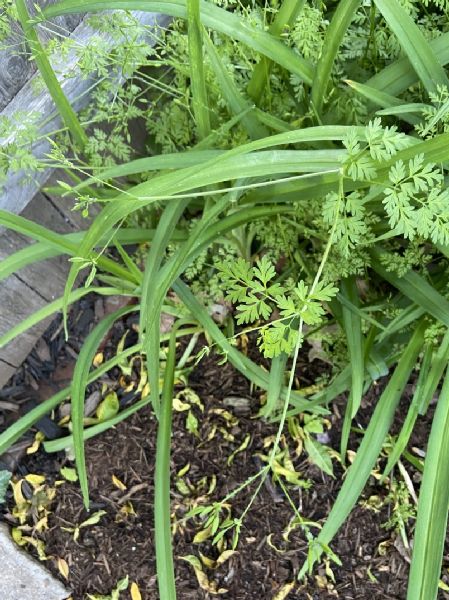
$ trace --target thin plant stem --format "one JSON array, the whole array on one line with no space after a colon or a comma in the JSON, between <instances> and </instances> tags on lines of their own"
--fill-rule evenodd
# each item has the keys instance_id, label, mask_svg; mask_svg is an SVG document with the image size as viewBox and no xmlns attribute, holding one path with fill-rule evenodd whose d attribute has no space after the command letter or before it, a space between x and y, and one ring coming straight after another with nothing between
<instances>
[{"instance_id":1,"label":"thin plant stem","mask_svg":"<svg viewBox=\"0 0 449 600\"><path fill-rule=\"evenodd\" d=\"M172 414L172 401L174 382L174 375L176 355L176 325L172 331L170 339L164 379L157 437L156 452L154 504L155 538L156 561L159 593L160 600L176 600L176 593L171 528L170 483L170 461Z\"/></svg>"}]
</instances>

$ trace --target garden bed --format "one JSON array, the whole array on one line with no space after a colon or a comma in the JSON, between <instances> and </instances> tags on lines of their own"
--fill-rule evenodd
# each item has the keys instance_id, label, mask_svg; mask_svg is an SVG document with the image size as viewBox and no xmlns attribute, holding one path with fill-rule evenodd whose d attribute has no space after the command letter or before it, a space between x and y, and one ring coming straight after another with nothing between
<instances>
[{"instance_id":1,"label":"garden bed","mask_svg":"<svg viewBox=\"0 0 449 600\"><path fill-rule=\"evenodd\" d=\"M303 583L294 580L307 555L307 542L299 525L285 536L294 514L280 485L268 479L244 521L236 553L215 569L211 563L219 558L221 552L207 540L196 544L193 540L202 527L197 520L183 521L186 511L198 502L204 504L220 500L261 468L260 454L266 454L263 441L274 435L277 427L255 418L263 400L260 391L252 390L248 381L229 364L220 364L220 357L212 354L193 367L184 384L176 387L177 396L184 402L192 390L204 407L192 404L199 430L187 431L185 411L175 412L172 443L172 508L175 527L174 546L178 599L211 598L210 592L221 589L221 597L236 600L251 600L256 594L270 600L283 590L293 600L321 600L404 599L410 557L397 530L383 527L398 507L387 501L388 485L380 486L373 476L358 504L331 546L342 564L325 564ZM106 597L125 576L138 585L143 600L158 600L153 530L153 509L156 421L150 409L144 409L127 420L86 443L87 464L91 493L91 513L84 510L78 483L64 480L60 470L73 465L64 452L49 455L42 450L26 457L25 449L34 443L31 433L1 460L14 470L16 480L30 474L43 475L49 488L58 490L48 509L48 529L31 534L43 543L47 568L72 590L72 600L86 600L88 594ZM72 376L75 357L95 320L117 307L114 298L107 302L91 296L75 307L70 318L71 336L68 345L64 341L60 321L55 321L2 395L29 409L36 400L41 401L66 385ZM336 466L336 480L321 472L303 456L294 458L292 464L305 486L289 486L289 493L303 519L322 524L338 495L343 468ZM116 367L88 392L89 397L103 385L117 392L122 408L133 402L133 392L124 390L123 372ZM134 344L133 319L118 322L102 346L105 359L111 356L127 330L126 346ZM344 396L331 407L327 442L338 451L345 400ZM319 360L309 363L307 345L300 358L298 372L306 386L328 367ZM366 395L356 425L366 427L373 407L386 384L386 377ZM431 414L419 426L409 444L412 453L424 447ZM229 502L234 514L240 514L250 502L254 487L249 487ZM62 436L63 431L48 417L39 423L38 429L49 438ZM202 589L192 566L182 558L204 555ZM11 527L19 525L12 512L17 508L11 494L2 516ZM99 511L105 511L98 523L81 529L76 541L72 529ZM27 520L32 532L42 513L32 511ZM406 468L418 490L420 474L410 465ZM350 450L356 450L361 436L354 432L350 440ZM3 409L4 426L10 424L14 414ZM259 354L251 342L247 351L254 357ZM67 566L67 577L61 574L61 558ZM405 410L411 396L404 396L401 410ZM38 557L37 550L28 544L27 549ZM138 377L137 363L134 374L126 383ZM406 521L406 535L410 536L410 523ZM125 590L119 598L131 598ZM449 598L442 590L439 598Z\"/></svg>"},{"instance_id":2,"label":"garden bed","mask_svg":"<svg viewBox=\"0 0 449 600\"><path fill-rule=\"evenodd\" d=\"M70 179L50 189L90 221L83 232L72 237L0 209L0 223L37 242L0 261L0 279L49 257L66 255L69 271L62 297L0 337L3 346L52 314L63 313L12 380L2 401L0 501L6 492L5 515L17 543L31 549L73 588L75 600L116 600L127 593L131 600L222 595L232 598L387 598L437 600L449 591L446 547L449 486L449 300L447 284L449 249L449 74L449 0L361 0L259 2L175 0L169 2L106 0L62 0L43 9L42 20L91 10L98 27L117 40L112 52L88 54L84 70L102 81L87 109L77 115L54 74L23 0L2 0L14 9L65 127L56 137L49 162L62 166ZM175 19L169 31L162 31L156 48L140 44L141 26L124 11L108 19L101 12L113 8L160 10ZM138 121L143 137L143 155L135 159L132 123ZM129 86L118 89L108 75L110 66L119 79L130 73ZM27 142L5 157L6 170L15 165ZM37 181L50 164L42 160L35 168ZM123 45L123 28L131 33Z\"/></svg>"}]
</instances>

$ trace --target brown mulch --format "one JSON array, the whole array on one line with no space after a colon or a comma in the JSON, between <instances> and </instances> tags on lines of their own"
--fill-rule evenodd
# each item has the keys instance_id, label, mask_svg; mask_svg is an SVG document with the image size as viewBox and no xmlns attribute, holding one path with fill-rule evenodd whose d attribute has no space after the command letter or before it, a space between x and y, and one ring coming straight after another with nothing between
<instances>
[{"instance_id":1,"label":"brown mulch","mask_svg":"<svg viewBox=\"0 0 449 600\"><path fill-rule=\"evenodd\" d=\"M38 536L45 541L49 569L64 582L58 567L58 558L64 559L69 567L68 583L74 600L86 600L86 594L109 594L120 579L126 576L139 585L143 600L158 600L155 564L152 505L156 431L156 421L148 408L85 444L92 511L107 511L98 524L81 529L79 539L74 541L73 534L61 528L72 528L89 517L83 506L78 484L68 482L59 487L49 520L49 529ZM214 597L199 587L193 568L180 558L192 555L216 559L220 553L207 541L197 544L192 540L201 527L198 521L181 521L187 509L201 495L203 504L221 499L256 472L260 466L256 454L267 454L263 440L275 433L277 427L254 418L260 406L260 394L251 389L246 379L229 364L219 365L215 355L203 359L189 375L188 386L196 392L204 406L204 411L195 406L193 411L199 422L199 437L186 430L186 412L174 412L172 447L172 508L177 525L174 541L177 592L179 600L208 599ZM385 507L378 513L358 505L331 545L343 565L330 564L336 582L322 565L302 586L299 582L287 597L292 600L321 600L340 598L345 600L380 599L400 600L405 598L408 572L407 553L400 544L397 534L381 526L390 517ZM304 533L298 526L285 542L282 535L293 516L292 508L279 486L267 481L245 520L236 554L215 570L204 568L210 582L228 591L220 596L228 600L272 599L284 585L292 581L306 558L307 544ZM295 468L310 488L289 486L289 495L303 518L323 522L337 495L342 471L337 463L335 479L325 475L302 456L293 459ZM75 349L69 352L63 343L55 353L50 350L51 361L45 376L39 379L39 360L34 355L35 371L31 371L30 363L24 367L22 393L27 389L27 368L37 385L36 394L42 385L51 385L70 374L75 354L80 350L75 338ZM72 465L63 452L49 456L41 452L21 459L16 471L21 477L28 472L45 474L50 484L61 478L59 468ZM255 487L248 487L231 501L232 516L239 516L250 500ZM383 387L382 381L365 399L358 423L366 425L372 407ZM338 404L329 416L331 444L338 448L341 417ZM119 325L104 349L114 348L124 331L133 327L130 321ZM365 499L374 494L386 496L387 491L372 479L364 493ZM190 496L182 492L175 474L187 465L191 466L182 480L190 486ZM228 457L243 441L248 433L252 437L248 447L236 455L231 465L227 465ZM78 311L90 311L89 329L95 316L93 300ZM216 412L225 406L236 418L230 422ZM423 439L413 442L424 448L429 423L422 427ZM228 397L241 398L240 408L229 407ZM118 369L108 375L110 385L120 374ZM113 475L126 485L121 491L113 482ZM11 500L3 516L11 523ZM351 448L356 450L359 438L355 434L351 439ZM205 495L214 478L216 483L213 493ZM120 599L130 600L130 592L122 592ZM302 358L302 369L307 359L306 353Z\"/></svg>"}]
</instances>

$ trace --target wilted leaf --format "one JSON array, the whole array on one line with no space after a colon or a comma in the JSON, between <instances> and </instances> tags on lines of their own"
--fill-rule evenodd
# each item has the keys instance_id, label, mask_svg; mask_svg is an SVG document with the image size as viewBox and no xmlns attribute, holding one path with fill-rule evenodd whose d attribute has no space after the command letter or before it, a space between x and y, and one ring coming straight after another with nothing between
<instances>
[{"instance_id":1,"label":"wilted leaf","mask_svg":"<svg viewBox=\"0 0 449 600\"><path fill-rule=\"evenodd\" d=\"M106 511L102 510L99 511L95 513L85 521L80 524L79 528L93 525L98 524L102 516L106 515Z\"/></svg>"},{"instance_id":2,"label":"wilted leaf","mask_svg":"<svg viewBox=\"0 0 449 600\"><path fill-rule=\"evenodd\" d=\"M58 558L58 569L62 576L67 580L68 580L69 574L69 567L66 561L62 558Z\"/></svg>"},{"instance_id":3,"label":"wilted leaf","mask_svg":"<svg viewBox=\"0 0 449 600\"><path fill-rule=\"evenodd\" d=\"M24 536L22 532L19 528L13 528L11 532L12 537L16 544L22 547L28 544L32 545L36 549L38 556L41 561L47 560L47 557L45 553L45 545L43 541L29 536Z\"/></svg>"},{"instance_id":4,"label":"wilted leaf","mask_svg":"<svg viewBox=\"0 0 449 600\"><path fill-rule=\"evenodd\" d=\"M104 361L104 357L103 352L100 352L96 354L93 360L93 366L96 367L100 366L103 362Z\"/></svg>"},{"instance_id":5,"label":"wilted leaf","mask_svg":"<svg viewBox=\"0 0 449 600\"><path fill-rule=\"evenodd\" d=\"M62 475L67 481L74 482L78 481L78 476L75 468L64 467L60 469L61 476Z\"/></svg>"},{"instance_id":6,"label":"wilted leaf","mask_svg":"<svg viewBox=\"0 0 449 600\"><path fill-rule=\"evenodd\" d=\"M272 469L274 473L278 476L283 476L290 484L301 486L305 486L305 481L300 474L293 469L289 469L282 465L281 465L277 460L273 461Z\"/></svg>"},{"instance_id":7,"label":"wilted leaf","mask_svg":"<svg viewBox=\"0 0 449 600\"><path fill-rule=\"evenodd\" d=\"M183 389L177 396L177 397L181 397L191 405L196 405L201 409L199 410L204 411L204 406L199 396L192 389L187 387L187 388Z\"/></svg>"},{"instance_id":8,"label":"wilted leaf","mask_svg":"<svg viewBox=\"0 0 449 600\"><path fill-rule=\"evenodd\" d=\"M295 584L296 583L292 582L290 583L284 584L278 593L274 596L273 600L285 600L290 592L293 590Z\"/></svg>"},{"instance_id":9,"label":"wilted leaf","mask_svg":"<svg viewBox=\"0 0 449 600\"><path fill-rule=\"evenodd\" d=\"M211 527L207 527L196 534L193 540L193 543L201 543L210 538L212 534L212 529Z\"/></svg>"},{"instance_id":10,"label":"wilted leaf","mask_svg":"<svg viewBox=\"0 0 449 600\"><path fill-rule=\"evenodd\" d=\"M40 431L36 433L35 438L31 446L27 448L28 449L26 451L28 455L37 452L41 444L45 438L45 435L41 432Z\"/></svg>"},{"instance_id":11,"label":"wilted leaf","mask_svg":"<svg viewBox=\"0 0 449 600\"><path fill-rule=\"evenodd\" d=\"M48 515L44 515L41 519L40 518L34 526L35 531L40 532L44 531L44 530L48 529Z\"/></svg>"},{"instance_id":12,"label":"wilted leaf","mask_svg":"<svg viewBox=\"0 0 449 600\"><path fill-rule=\"evenodd\" d=\"M245 436L244 440L237 449L234 450L228 458L227 460L227 464L229 467L232 463L236 455L241 452L245 450L248 446L251 439L251 435L249 433Z\"/></svg>"},{"instance_id":13,"label":"wilted leaf","mask_svg":"<svg viewBox=\"0 0 449 600\"><path fill-rule=\"evenodd\" d=\"M227 590L223 588L217 588L216 582L210 582L207 576L202 569L202 565L200 561L196 556L192 555L188 555L184 557L180 557L180 559L185 561L192 565L194 569L197 580L200 588L209 593L214 595L227 593Z\"/></svg>"},{"instance_id":14,"label":"wilted leaf","mask_svg":"<svg viewBox=\"0 0 449 600\"><path fill-rule=\"evenodd\" d=\"M195 416L191 410L189 410L186 421L186 429L196 437L199 438L198 424L198 420Z\"/></svg>"},{"instance_id":15,"label":"wilted leaf","mask_svg":"<svg viewBox=\"0 0 449 600\"><path fill-rule=\"evenodd\" d=\"M177 412L181 412L189 410L191 406L190 405L189 403L183 402L177 397L176 396L173 400L173 410Z\"/></svg>"},{"instance_id":16,"label":"wilted leaf","mask_svg":"<svg viewBox=\"0 0 449 600\"><path fill-rule=\"evenodd\" d=\"M33 488L36 488L42 485L45 481L45 476L41 475L33 474L29 474L25 476L25 480L33 486Z\"/></svg>"},{"instance_id":17,"label":"wilted leaf","mask_svg":"<svg viewBox=\"0 0 449 600\"><path fill-rule=\"evenodd\" d=\"M309 456L310 461L320 468L324 472L333 477L333 468L331 459L325 447L314 439L307 436L304 441L305 449Z\"/></svg>"},{"instance_id":18,"label":"wilted leaf","mask_svg":"<svg viewBox=\"0 0 449 600\"><path fill-rule=\"evenodd\" d=\"M109 392L101 403L97 406L96 415L99 421L102 422L110 419L117 415L119 411L119 401L116 392Z\"/></svg>"},{"instance_id":19,"label":"wilted leaf","mask_svg":"<svg viewBox=\"0 0 449 600\"><path fill-rule=\"evenodd\" d=\"M116 487L121 491L125 491L127 488L125 484L113 474L112 477L112 481L115 487Z\"/></svg>"},{"instance_id":20,"label":"wilted leaf","mask_svg":"<svg viewBox=\"0 0 449 600\"><path fill-rule=\"evenodd\" d=\"M177 476L178 477L180 478L184 476L190 469L190 463L188 463L178 471Z\"/></svg>"},{"instance_id":21,"label":"wilted leaf","mask_svg":"<svg viewBox=\"0 0 449 600\"><path fill-rule=\"evenodd\" d=\"M215 560L208 557L200 552L199 554L200 554L201 561L207 569L214 569L216 565L216 561Z\"/></svg>"},{"instance_id":22,"label":"wilted leaf","mask_svg":"<svg viewBox=\"0 0 449 600\"><path fill-rule=\"evenodd\" d=\"M137 583L133 582L131 585L130 591L131 597L132 600L142 600L142 598L139 587L138 587Z\"/></svg>"},{"instance_id":23,"label":"wilted leaf","mask_svg":"<svg viewBox=\"0 0 449 600\"><path fill-rule=\"evenodd\" d=\"M234 555L238 552L234 550L225 550L225 551L221 553L216 562L215 566L218 567L223 564L228 560Z\"/></svg>"}]
</instances>

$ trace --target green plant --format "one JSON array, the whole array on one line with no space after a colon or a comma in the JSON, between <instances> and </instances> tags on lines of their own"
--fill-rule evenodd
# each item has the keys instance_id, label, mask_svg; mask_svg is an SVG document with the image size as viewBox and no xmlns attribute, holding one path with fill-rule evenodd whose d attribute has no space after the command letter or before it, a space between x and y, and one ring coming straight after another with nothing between
<instances>
[{"instance_id":1,"label":"green plant","mask_svg":"<svg viewBox=\"0 0 449 600\"><path fill-rule=\"evenodd\" d=\"M446 72L448 34L445 29L446 2L340 0L325 6L322 2L279 3L270 8L254 3L225 2L110 0L60 0L41 13L36 21L62 14L110 9L159 11L176 18L170 32L162 36L159 47L141 59L127 92L118 93L120 112L107 108L107 83L86 114L116 119L119 124L109 137L94 126L79 156L69 155L70 145L59 139L51 158L71 173L75 184L52 191L76 197L76 207L86 211L96 199L103 208L86 231L76 236L61 236L25 220L0 211L0 223L34 239L36 243L1 263L1 277L39 259L66 253L72 262L64 296L1 338L2 344L54 311L62 309L66 318L69 305L88 291L134 297L137 304L107 318L92 331L80 353L71 388L45 402L0 435L0 450L6 449L24 431L69 394L73 402L73 436L44 444L48 451L73 445L85 505L89 504L83 442L150 402L159 420L157 495L158 553L165 567L157 567L171 598L175 596L170 552L167 478L173 343L166 364L159 361L162 338L159 326L162 310L179 318L178 336L201 330L252 383L268 391L263 416L279 423L277 435L260 471L239 487L255 485L252 499L241 515L231 517L222 511L226 501L198 510L218 536L232 530L236 544L242 523L265 479L279 468L281 436L287 421L325 471L331 472L330 456L314 439L313 422L341 392L348 392L341 444L341 458L344 463L352 421L359 410L364 389L393 369L390 379L380 398L330 514L315 539L306 527L309 555L298 576L307 575L323 554L334 560L330 544L360 495L380 455L402 393L413 371L421 368L416 393L386 467L386 477L403 453L418 415L424 414L448 364L449 301L447 297L448 199L445 179L449 155L449 134L445 130L449 82ZM109 420L84 429L83 412L85 387L121 357L90 373L92 360L103 335L125 311L140 311L140 342L134 350L146 358L151 394ZM447 514L447 377L434 418L419 501L408 600L436 599ZM213 321L199 297L209 300L225 295L235 307L239 329L231 339L253 328L258 331L260 348L272 364L269 374L243 354ZM312 396L293 389L296 363L302 345L318 337L334 366L332 377ZM152 155L132 160L116 136L126 136L127 110L146 121ZM149 241L143 273L126 250L127 243ZM59 92L48 75L49 61L38 64L57 101ZM73 291L77 276L89 268L85 289ZM24 22L29 41L37 47L32 25ZM301 432L293 425L298 414L304 415ZM161 367L165 367L165 387L159 389ZM184 308L166 295L171 288ZM107 253L115 244L116 258ZM120 51L113 60L124 63ZM289 364L289 384L283 379Z\"/></svg>"}]
</instances>

